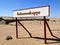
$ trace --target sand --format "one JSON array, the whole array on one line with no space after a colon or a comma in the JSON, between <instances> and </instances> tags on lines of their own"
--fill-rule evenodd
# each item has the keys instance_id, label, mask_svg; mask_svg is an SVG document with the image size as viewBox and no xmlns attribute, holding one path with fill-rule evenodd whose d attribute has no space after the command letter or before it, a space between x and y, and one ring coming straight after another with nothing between
<instances>
[{"instance_id":1,"label":"sand","mask_svg":"<svg viewBox=\"0 0 60 45\"><path fill-rule=\"evenodd\" d=\"M60 40L50 35L50 33L48 29L47 30L47 40L48 38L47 43L49 44L44 44L44 28L43 24L44 25L42 20L42 22L38 21L25 21L27 22L23 21L21 22L25 27L31 34L33 38L30 38L30 34L29 36L28 32L26 32L26 30L21 26L17 26L19 27L18 32L18 39L16 38L16 34L15 25L0 25L0 45L60 45ZM52 32L53 32L54 36L58 37L59 39L60 37L60 23L58 22L48 22ZM12 36L13 39L11 40L6 40L7 35L8 36Z\"/></svg>"}]
</instances>

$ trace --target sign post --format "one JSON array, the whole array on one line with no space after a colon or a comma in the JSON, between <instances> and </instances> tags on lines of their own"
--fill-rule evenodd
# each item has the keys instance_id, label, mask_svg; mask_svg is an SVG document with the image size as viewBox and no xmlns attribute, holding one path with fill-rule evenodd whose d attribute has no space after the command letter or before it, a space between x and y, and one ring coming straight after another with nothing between
<instances>
[{"instance_id":1,"label":"sign post","mask_svg":"<svg viewBox=\"0 0 60 45\"><path fill-rule=\"evenodd\" d=\"M16 38L18 38L18 26L17 17L16 20Z\"/></svg>"},{"instance_id":2,"label":"sign post","mask_svg":"<svg viewBox=\"0 0 60 45\"><path fill-rule=\"evenodd\" d=\"M29 8L18 10L14 10L13 12L13 16L16 17L16 34L16 38L18 38L18 28L17 21L19 24L19 21L17 19L18 17L22 18L20 17L33 17L31 18L42 17L40 16L44 17L44 41L46 45L47 43L46 39L47 41L46 34L46 24L52 36L53 34L52 33L46 20L46 16L50 16L50 6L42 6L40 7ZM22 24L19 25L21 25L25 28ZM30 33L28 32L30 35L32 35ZM33 36L31 36L31 37L32 37Z\"/></svg>"},{"instance_id":3,"label":"sign post","mask_svg":"<svg viewBox=\"0 0 60 45\"><path fill-rule=\"evenodd\" d=\"M44 37L45 45L47 43L46 38L46 19L44 15Z\"/></svg>"}]
</instances>

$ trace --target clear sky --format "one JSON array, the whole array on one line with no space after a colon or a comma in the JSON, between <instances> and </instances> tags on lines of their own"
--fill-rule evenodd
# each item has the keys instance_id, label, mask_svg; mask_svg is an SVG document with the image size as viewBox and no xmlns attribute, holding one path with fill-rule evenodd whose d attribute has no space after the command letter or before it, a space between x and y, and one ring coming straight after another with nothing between
<instances>
[{"instance_id":1,"label":"clear sky","mask_svg":"<svg viewBox=\"0 0 60 45\"><path fill-rule=\"evenodd\" d=\"M14 10L20 9L33 7L40 6L50 5L50 17L60 17L60 0L0 0L0 16L13 16L12 13L13 9Z\"/></svg>"}]
</instances>

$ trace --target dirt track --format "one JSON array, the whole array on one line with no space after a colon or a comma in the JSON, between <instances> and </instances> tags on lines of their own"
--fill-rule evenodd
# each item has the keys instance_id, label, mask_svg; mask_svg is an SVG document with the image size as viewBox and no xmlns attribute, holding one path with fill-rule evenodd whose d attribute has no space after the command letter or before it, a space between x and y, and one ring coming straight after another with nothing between
<instances>
[{"instance_id":1,"label":"dirt track","mask_svg":"<svg viewBox=\"0 0 60 45\"><path fill-rule=\"evenodd\" d=\"M29 22L31 21L27 21L25 22L21 22L31 34L33 38L30 38L30 35L25 31L27 30L24 30L21 26L17 26L19 27L18 32L19 39L16 39L15 26L13 25L14 26L10 25L0 25L0 45L51 45L49 44L54 45L60 45L60 40L58 40L54 37L51 36L47 28L47 37L48 41L47 39L48 44L44 44L44 28L42 27L44 27L42 22L38 21L33 21ZM49 22L49 25L53 33L56 37L60 38L60 23L57 23ZM13 39L11 40L6 40L6 38L8 35L13 37Z\"/></svg>"}]
</instances>

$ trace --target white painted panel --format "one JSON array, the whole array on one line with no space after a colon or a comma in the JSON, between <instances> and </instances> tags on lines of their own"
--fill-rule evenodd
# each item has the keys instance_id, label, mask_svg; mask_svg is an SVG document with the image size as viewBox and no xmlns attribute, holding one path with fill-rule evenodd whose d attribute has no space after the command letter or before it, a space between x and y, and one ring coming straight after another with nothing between
<instances>
[{"instance_id":1,"label":"white painted panel","mask_svg":"<svg viewBox=\"0 0 60 45\"><path fill-rule=\"evenodd\" d=\"M31 8L27 9L17 10L13 11L13 17L32 17L45 16L49 16L50 11L49 6L43 6L43 7Z\"/></svg>"}]
</instances>

